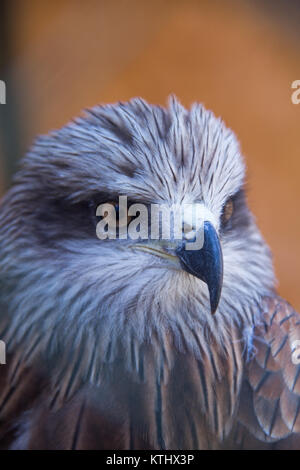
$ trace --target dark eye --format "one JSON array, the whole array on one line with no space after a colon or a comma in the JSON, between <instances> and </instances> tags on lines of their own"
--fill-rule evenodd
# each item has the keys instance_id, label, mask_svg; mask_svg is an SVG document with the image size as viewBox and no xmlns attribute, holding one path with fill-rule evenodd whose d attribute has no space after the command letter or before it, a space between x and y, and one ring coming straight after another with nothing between
<instances>
[{"instance_id":1,"label":"dark eye","mask_svg":"<svg viewBox=\"0 0 300 470\"><path fill-rule=\"evenodd\" d=\"M225 227L229 222L232 216L234 211L234 207L233 200L232 198L229 198L225 204L223 208L221 219L222 226Z\"/></svg>"},{"instance_id":2,"label":"dark eye","mask_svg":"<svg viewBox=\"0 0 300 470\"><path fill-rule=\"evenodd\" d=\"M133 217L128 216L127 212L126 215L120 214L120 210L119 205L117 202L111 201L107 201L99 203L99 202L92 201L90 204L90 209L91 207L92 214L97 222L99 222L103 217L107 217L109 215L107 211L103 212L103 216L96 216L97 207L101 204L108 204L114 207L116 216L116 228L120 227L124 227L128 225L133 218Z\"/></svg>"},{"instance_id":3,"label":"dark eye","mask_svg":"<svg viewBox=\"0 0 300 470\"><path fill-rule=\"evenodd\" d=\"M128 213L124 214L121 214L120 212L120 208L118 203L112 201L108 201L107 203L113 205L115 209L116 217L116 227L123 227L128 226L132 218L133 217L128 216Z\"/></svg>"}]
</instances>

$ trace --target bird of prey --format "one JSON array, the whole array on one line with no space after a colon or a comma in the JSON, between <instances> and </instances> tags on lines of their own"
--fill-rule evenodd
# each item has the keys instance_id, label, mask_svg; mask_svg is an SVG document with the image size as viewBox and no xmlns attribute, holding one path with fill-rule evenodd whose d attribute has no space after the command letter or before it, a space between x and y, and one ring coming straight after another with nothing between
<instances>
[{"instance_id":1,"label":"bird of prey","mask_svg":"<svg viewBox=\"0 0 300 470\"><path fill-rule=\"evenodd\" d=\"M300 448L300 368L299 361L300 317L287 302L277 295L270 252L247 205L245 193L245 166L236 137L221 121L199 104L186 109L172 96L166 109L137 98L128 102L94 107L61 129L38 138L22 161L11 188L2 200L0 214L0 339L6 343L6 365L0 365L0 447L14 449L260 449ZM204 209L203 245L197 250L187 249L187 231L181 240L113 238L100 239L96 235L98 218L95 207L109 202L117 209L119 196L126 196L131 204L177 206L197 203Z\"/></svg>"}]
</instances>

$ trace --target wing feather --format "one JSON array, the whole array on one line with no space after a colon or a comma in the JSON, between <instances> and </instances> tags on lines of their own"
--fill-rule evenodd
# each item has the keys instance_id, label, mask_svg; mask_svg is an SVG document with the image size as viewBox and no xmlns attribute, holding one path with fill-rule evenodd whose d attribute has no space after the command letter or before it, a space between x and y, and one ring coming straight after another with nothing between
<instances>
[{"instance_id":1,"label":"wing feather","mask_svg":"<svg viewBox=\"0 0 300 470\"><path fill-rule=\"evenodd\" d=\"M254 356L250 362L246 364L244 380L239 411L237 419L242 426L243 432L248 431L260 440L272 444L272 447L287 447L300 448L300 388L300 366L295 359L295 346L300 339L300 315L285 301L275 295L274 297L264 299L262 321L254 330Z\"/></svg>"}]
</instances>

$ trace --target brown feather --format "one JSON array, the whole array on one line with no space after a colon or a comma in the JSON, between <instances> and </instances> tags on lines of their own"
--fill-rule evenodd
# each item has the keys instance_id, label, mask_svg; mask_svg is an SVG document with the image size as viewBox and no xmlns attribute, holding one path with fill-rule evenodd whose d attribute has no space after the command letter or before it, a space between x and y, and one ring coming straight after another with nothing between
<instances>
[{"instance_id":1,"label":"brown feather","mask_svg":"<svg viewBox=\"0 0 300 470\"><path fill-rule=\"evenodd\" d=\"M26 367L21 356L8 357L9 367L1 367L0 386L0 448L57 449L149 449L174 448L174 442L180 449L237 448L300 448L300 394L299 365L292 363L293 341L300 338L300 316L283 300L276 297L265 299L262 308L262 321L256 326L254 334L254 355L250 361L246 361L242 343L238 340L242 333L235 329L231 330L231 339L222 353L218 344L203 345L201 360L189 353L177 352L171 361L169 351L175 347L170 338L166 339L159 373L151 345L145 346L143 353L143 368L138 381L125 369L121 359L118 366L103 373L102 381L99 387L86 386L77 388L70 397L65 392L60 395L66 397L53 407L55 388L47 378L47 372L39 367Z\"/></svg>"}]
</instances>

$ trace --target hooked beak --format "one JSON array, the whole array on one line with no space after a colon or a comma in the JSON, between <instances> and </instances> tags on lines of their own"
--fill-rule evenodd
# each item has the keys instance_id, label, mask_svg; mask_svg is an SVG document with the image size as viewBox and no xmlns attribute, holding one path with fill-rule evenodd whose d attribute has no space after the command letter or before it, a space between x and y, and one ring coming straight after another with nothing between
<instances>
[{"instance_id":1,"label":"hooked beak","mask_svg":"<svg viewBox=\"0 0 300 470\"><path fill-rule=\"evenodd\" d=\"M217 309L219 303L223 281L223 259L221 245L216 231L211 223L205 220L204 225L204 240L203 247L198 250L190 250L186 248L186 244L185 240L176 250L176 253L184 270L205 282L207 284L209 292L211 312L213 315Z\"/></svg>"}]
</instances>

